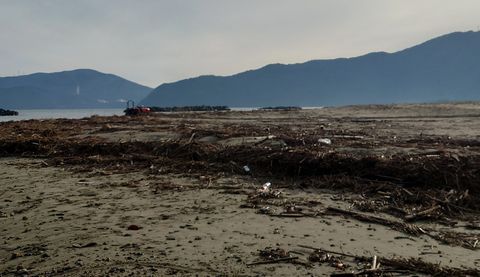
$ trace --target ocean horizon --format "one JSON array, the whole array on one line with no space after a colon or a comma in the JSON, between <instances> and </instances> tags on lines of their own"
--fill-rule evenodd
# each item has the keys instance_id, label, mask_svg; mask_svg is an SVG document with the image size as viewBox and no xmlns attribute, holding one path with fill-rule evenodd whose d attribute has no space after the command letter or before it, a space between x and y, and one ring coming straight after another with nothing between
<instances>
[{"instance_id":1,"label":"ocean horizon","mask_svg":"<svg viewBox=\"0 0 480 277\"><path fill-rule=\"evenodd\" d=\"M43 119L57 119L61 118L72 119L78 119L92 116L96 115L100 116L104 116L123 115L124 109L112 108L106 109L37 109L15 110L20 114L17 116L0 116L0 122L16 121L36 119L40 120Z\"/></svg>"},{"instance_id":2,"label":"ocean horizon","mask_svg":"<svg viewBox=\"0 0 480 277\"><path fill-rule=\"evenodd\" d=\"M124 108L108 108L106 109L34 109L16 110L20 114L17 116L0 116L0 122L17 121L37 119L37 120L56 119L64 118L67 119L77 119L94 116L94 115L103 116L112 116L116 115L119 116L124 115ZM256 110L261 108L259 107L232 107L231 110L234 111L251 111ZM318 109L324 107L302 107L302 109Z\"/></svg>"}]
</instances>

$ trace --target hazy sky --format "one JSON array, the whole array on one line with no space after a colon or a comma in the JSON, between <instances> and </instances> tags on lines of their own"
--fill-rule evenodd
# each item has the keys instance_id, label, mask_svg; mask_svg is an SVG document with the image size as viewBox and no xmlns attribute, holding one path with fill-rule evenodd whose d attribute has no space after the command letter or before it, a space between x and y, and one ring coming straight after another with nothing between
<instances>
[{"instance_id":1,"label":"hazy sky","mask_svg":"<svg viewBox=\"0 0 480 277\"><path fill-rule=\"evenodd\" d=\"M0 0L0 76L59 71L80 68L89 68L116 74L139 83L155 87L162 83L205 74L227 75L273 63L295 63L315 59L356 56L373 51L397 51L440 35L456 31L478 30L480 26L480 0L342 0L179 0Z\"/></svg>"}]
</instances>

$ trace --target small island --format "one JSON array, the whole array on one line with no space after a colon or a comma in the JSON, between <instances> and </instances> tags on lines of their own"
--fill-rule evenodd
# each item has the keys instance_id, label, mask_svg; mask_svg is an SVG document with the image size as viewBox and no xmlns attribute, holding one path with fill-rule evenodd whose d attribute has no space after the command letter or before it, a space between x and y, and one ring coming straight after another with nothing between
<instances>
[{"instance_id":1,"label":"small island","mask_svg":"<svg viewBox=\"0 0 480 277\"><path fill-rule=\"evenodd\" d=\"M17 116L19 113L17 111L9 110L1 109L0 107L0 116Z\"/></svg>"}]
</instances>

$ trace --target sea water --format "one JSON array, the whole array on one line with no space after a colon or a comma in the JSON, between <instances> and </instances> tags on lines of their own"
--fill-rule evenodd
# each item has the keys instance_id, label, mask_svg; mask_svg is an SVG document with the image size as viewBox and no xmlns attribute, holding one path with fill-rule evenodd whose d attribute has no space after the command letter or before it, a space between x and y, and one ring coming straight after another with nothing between
<instances>
[{"instance_id":1,"label":"sea water","mask_svg":"<svg viewBox=\"0 0 480 277\"><path fill-rule=\"evenodd\" d=\"M41 109L21 110L17 110L20 114L17 116L0 116L0 122L13 121L27 120L34 119L56 119L60 118L73 119L78 119L92 116L96 115L103 116L124 115L124 109L120 109L115 109ZM260 108L257 107L235 107L230 110L237 111L252 111ZM301 107L304 109L319 109L323 107Z\"/></svg>"},{"instance_id":2,"label":"sea water","mask_svg":"<svg viewBox=\"0 0 480 277\"><path fill-rule=\"evenodd\" d=\"M17 110L20 114L17 116L0 116L0 122L13 121L27 120L32 119L54 119L61 118L72 119L76 119L93 116L93 115L106 116L119 115L123 115L123 109L34 109L32 110Z\"/></svg>"}]
</instances>

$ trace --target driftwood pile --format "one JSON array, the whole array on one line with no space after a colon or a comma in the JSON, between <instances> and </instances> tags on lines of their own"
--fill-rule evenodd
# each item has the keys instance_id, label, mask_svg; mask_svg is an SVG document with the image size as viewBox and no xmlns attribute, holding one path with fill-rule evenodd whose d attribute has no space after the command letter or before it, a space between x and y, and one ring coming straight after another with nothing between
<instances>
[{"instance_id":1,"label":"driftwood pile","mask_svg":"<svg viewBox=\"0 0 480 277\"><path fill-rule=\"evenodd\" d=\"M43 157L51 164L77 166L78 170L91 171L101 169L106 172L123 172L145 170L152 174L156 173L149 168L162 168L166 171L189 172L203 175L225 173L244 174L243 166L249 165L252 176L288 182L297 186L324 188L357 192L366 198L352 201L352 205L360 211L372 210L385 212L402 217L409 222L428 219L450 222L452 217L480 211L480 155L461 156L442 151L434 155L397 155L389 157L370 156L340 153L331 150L328 146L316 145L315 139L306 134L300 134L282 129L267 131L280 133L271 136L286 142L286 147L270 147L262 142L254 145L227 146L196 142L195 137L214 134L223 138L248 134L258 134L262 128L238 126L217 132L213 130L191 130L185 123L170 127L184 135L180 139L166 142L108 142L95 136L79 139L76 135L86 132L93 133L115 131L135 125L146 126L149 118L137 118L135 123L124 117L93 117L88 119L76 120L31 121L3 123L0 138L0 156ZM474 141L460 141L426 138L407 142L419 145L433 144L437 147L473 145L469 149L477 147ZM359 140L351 133L354 138L336 140L335 144L350 146ZM143 130L157 130L152 127L144 127Z\"/></svg>"},{"instance_id":2,"label":"driftwood pile","mask_svg":"<svg viewBox=\"0 0 480 277\"><path fill-rule=\"evenodd\" d=\"M460 220L467 222L464 227L476 230L480 228L477 220L480 209L480 155L458 155L448 151L441 150L427 154L398 154L386 157L333 151L330 145L318 144L318 136L308 132L293 132L281 127L265 130L257 126L233 126L228 129L194 129L187 123L179 123L169 129L181 134L179 139L161 142L130 141L126 142L109 142L92 135L80 138L76 135L87 132L91 134L114 131L130 127L134 124L145 124L142 130L156 131L158 127L148 127L148 118L138 118L136 123L121 117L99 118L81 120L33 121L3 124L0 136L0 157L9 156L40 157L49 165L62 166L93 174L111 174L138 171L143 171L147 174L185 173L213 178L222 174L246 174L245 165L252 177L290 185L283 185L290 188L305 187L325 188L340 192L355 192L363 198L345 199L351 202L351 210L346 210L330 207L317 213L307 213L294 204L283 202L285 213L273 214L267 209L262 212L272 216L296 217L335 214L371 223L380 224L413 236L428 236L438 241L471 249L480 249L479 237L472 233L435 232L421 227L418 222L428 220L451 226L457 225ZM365 132L338 134L323 132L322 137L334 138L333 143L338 147L361 146L367 148L377 145L405 147L460 148L478 149L480 142L437 138L418 138L405 141L367 141ZM405 270L440 276L479 276L479 272L444 268L417 260L386 259L380 258L379 262L391 270ZM264 141L250 145L228 146L196 141L197 137L212 135L222 138L262 135L269 134ZM265 205L275 205L274 201L282 195L276 190L266 189L262 191L255 191L249 196L247 206L261 210ZM383 271L371 269L352 276L380 276ZM400 220L394 221L366 213L385 213L393 215ZM270 138L284 141L284 146L272 146L266 143ZM325 260L319 251L312 260ZM296 260L289 256L285 256L286 261Z\"/></svg>"}]
</instances>

